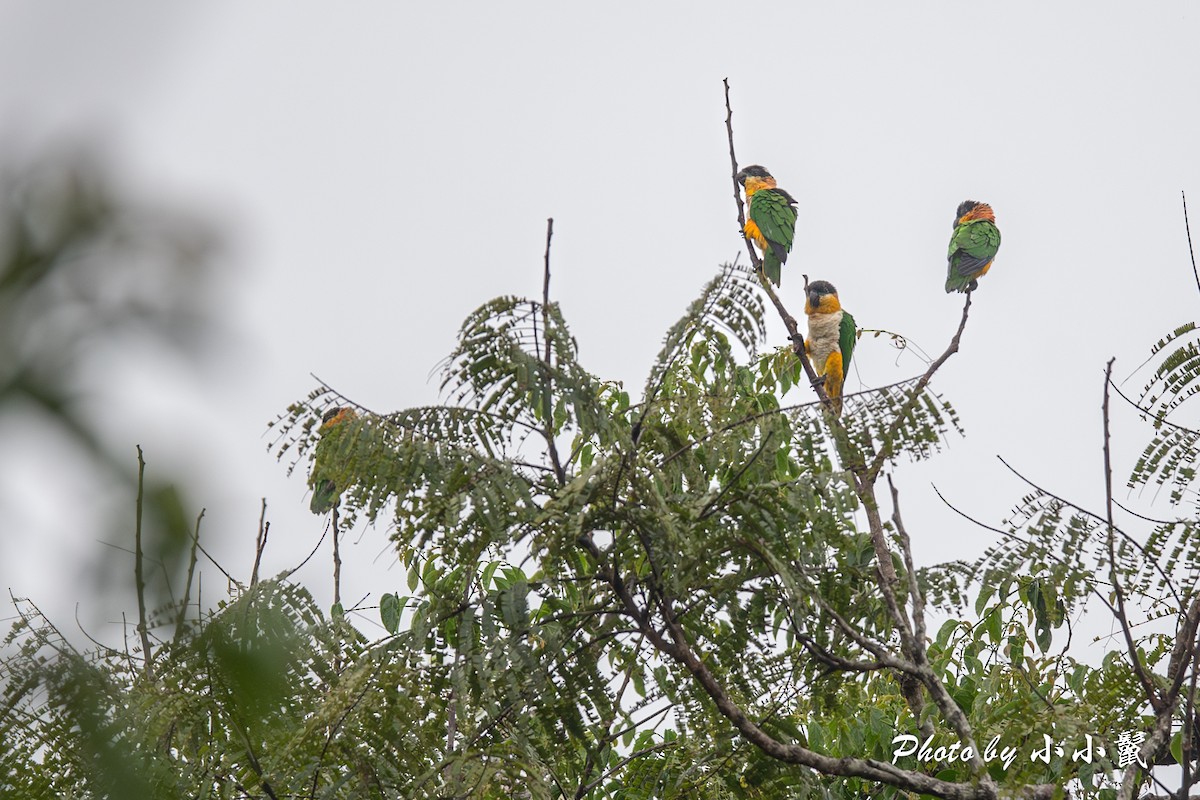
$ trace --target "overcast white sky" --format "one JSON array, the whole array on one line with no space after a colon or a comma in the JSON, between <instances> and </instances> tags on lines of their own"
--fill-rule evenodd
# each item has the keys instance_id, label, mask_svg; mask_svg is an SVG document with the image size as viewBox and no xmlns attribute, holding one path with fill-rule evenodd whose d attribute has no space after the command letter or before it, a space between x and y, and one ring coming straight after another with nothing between
<instances>
[{"instance_id":1,"label":"overcast white sky","mask_svg":"<svg viewBox=\"0 0 1200 800\"><path fill-rule=\"evenodd\" d=\"M1032 477L1095 506L1102 496L1099 407L1104 362L1115 354L1122 378L1146 357L1151 344L1200 308L1182 225L1180 190L1190 190L1200 210L1198 11L1193 3L663 3L580 5L557 3L259 3L59 2L11 0L0 6L0 146L11 155L54 143L90 142L136 195L191 209L226 231L222 316L233 333L220 356L201 369L130 352L99 364L91 405L113 443L144 446L152 468L180 470L197 507L204 504L210 548L229 566L248 573L260 498L267 497L273 534L265 572L292 565L317 541L325 521L309 514L303 476L289 478L266 450L265 423L313 387L312 372L371 409L388 410L436 401L436 381L428 378L467 313L498 293L538 293L546 217L555 217L554 287L591 371L638 388L665 331L717 268L741 251L729 179L721 79L732 81L739 159L766 165L799 202L796 245L783 276L782 299L799 314L803 273L832 281L861 326L898 331L931 353L940 352L958 320L961 298L944 295L945 253L955 206L967 197L992 203L1005 240L992 272L983 280L961 351L935 384L956 405L968 434L932 463L899 470L907 520L923 563L977 555L993 538L940 506L930 484L982 519L998 522L1026 490L993 456L1002 454ZM94 589L79 577L104 549L84 521L133 499L104 497L54 445L9 424L0 455L0 587L33 597L61 618ZM344 599L399 589L404 575L389 566L384 529L371 529L346 547ZM848 391L884 384L921 372L923 362L869 338L859 345ZM1117 432L1123 477L1146 432L1126 423ZM326 553L299 575L328 603ZM783 344L782 326L771 320L772 342Z\"/></svg>"}]
</instances>

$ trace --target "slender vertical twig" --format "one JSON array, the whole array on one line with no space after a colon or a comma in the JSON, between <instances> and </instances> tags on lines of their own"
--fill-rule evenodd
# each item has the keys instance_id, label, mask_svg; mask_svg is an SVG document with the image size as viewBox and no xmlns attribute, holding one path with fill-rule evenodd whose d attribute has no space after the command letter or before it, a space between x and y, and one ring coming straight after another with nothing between
<instances>
[{"instance_id":1,"label":"slender vertical twig","mask_svg":"<svg viewBox=\"0 0 1200 800\"><path fill-rule=\"evenodd\" d=\"M173 640L173 644L178 645L182 637L190 595L198 557L199 534L201 522L205 513L206 509L201 509L194 526L193 538L183 596L179 606L179 611L176 621L176 630Z\"/></svg>"},{"instance_id":2,"label":"slender vertical twig","mask_svg":"<svg viewBox=\"0 0 1200 800\"><path fill-rule=\"evenodd\" d=\"M551 341L549 335L548 323L549 290L551 274L550 265L550 250L553 231L553 218L547 218L546 243L544 257L543 298L542 308L544 332L544 362L549 365L551 358Z\"/></svg>"},{"instance_id":3,"label":"slender vertical twig","mask_svg":"<svg viewBox=\"0 0 1200 800\"><path fill-rule=\"evenodd\" d=\"M767 280L763 276L761 261L751 241L744 233L746 218L745 210L737 177L739 170L738 163L735 155L729 82L726 77L723 81L727 114L726 125L732 172L733 192L738 211L739 229L742 233L744 242L752 264L759 278L761 286L782 318L796 353L822 402L829 406L830 401L822 385L818 384L815 372L804 355L804 338L799 332L797 321L788 312Z\"/></svg>"},{"instance_id":4,"label":"slender vertical twig","mask_svg":"<svg viewBox=\"0 0 1200 800\"><path fill-rule=\"evenodd\" d=\"M1192 766L1196 756L1194 752L1194 740L1196 733L1195 720L1195 700L1200 667L1200 649L1195 648L1193 639L1193 650L1191 662L1191 672L1190 683L1184 704L1184 709L1181 742L1181 769L1182 773L1181 788L1181 796L1186 796L1189 788L1196 782Z\"/></svg>"},{"instance_id":5,"label":"slender vertical twig","mask_svg":"<svg viewBox=\"0 0 1200 800\"><path fill-rule=\"evenodd\" d=\"M550 332L549 305L549 290L551 273L550 266L550 250L553 231L553 218L548 218L544 259L544 270L542 312L543 324L545 385L543 391L543 420L545 427L544 434L555 475L559 485L564 485L566 481L565 471L560 459L554 437L552 382L552 344Z\"/></svg>"},{"instance_id":6,"label":"slender vertical twig","mask_svg":"<svg viewBox=\"0 0 1200 800\"><path fill-rule=\"evenodd\" d=\"M256 550L252 573L250 580L250 587L253 588L258 583L259 572L261 561L265 548L269 531L269 524L265 519L265 515L267 503L265 496L261 500L261 505L260 516L256 540Z\"/></svg>"},{"instance_id":7,"label":"slender vertical twig","mask_svg":"<svg viewBox=\"0 0 1200 800\"><path fill-rule=\"evenodd\" d=\"M1197 283L1198 289L1200 289L1200 270L1197 269L1196 259L1191 237L1187 211L1186 196L1185 192L1181 192L1185 228L1194 275Z\"/></svg>"},{"instance_id":8,"label":"slender vertical twig","mask_svg":"<svg viewBox=\"0 0 1200 800\"><path fill-rule=\"evenodd\" d=\"M1113 510L1112 470L1111 463L1109 410L1111 375L1114 357L1106 364L1104 393L1102 406L1104 473L1107 543L1110 581L1116 598L1116 615L1126 646L1133 670L1155 713L1162 713L1164 702L1152 678L1146 671L1139 656L1137 647L1132 637L1125 604L1125 594L1117 570L1115 541L1116 537Z\"/></svg>"},{"instance_id":9,"label":"slender vertical twig","mask_svg":"<svg viewBox=\"0 0 1200 800\"><path fill-rule=\"evenodd\" d=\"M339 522L338 507L336 503L332 509L331 516L332 537L333 545L333 598L335 606L340 605L341 601L340 592L340 582L341 562L339 544Z\"/></svg>"},{"instance_id":10,"label":"slender vertical twig","mask_svg":"<svg viewBox=\"0 0 1200 800\"><path fill-rule=\"evenodd\" d=\"M145 598L145 581L143 567L143 553L142 536L144 493L144 479L145 463L141 445L136 445L138 461L138 484L136 502L135 541L135 579L139 618L137 629L140 636L143 651L144 671L147 678L153 678L151 662L151 649L148 631Z\"/></svg>"}]
</instances>

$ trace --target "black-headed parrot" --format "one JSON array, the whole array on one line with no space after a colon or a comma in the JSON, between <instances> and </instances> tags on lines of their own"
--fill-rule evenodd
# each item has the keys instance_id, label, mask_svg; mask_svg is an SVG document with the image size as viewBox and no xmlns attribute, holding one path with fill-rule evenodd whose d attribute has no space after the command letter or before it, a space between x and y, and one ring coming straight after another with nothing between
<instances>
[{"instance_id":1,"label":"black-headed parrot","mask_svg":"<svg viewBox=\"0 0 1200 800\"><path fill-rule=\"evenodd\" d=\"M807 354L832 403L832 410L835 416L841 416L843 386L857 339L857 329L853 317L841 307L837 291L828 281L818 280L806 285L805 313L808 317L808 334L805 344Z\"/></svg>"},{"instance_id":2,"label":"black-headed parrot","mask_svg":"<svg viewBox=\"0 0 1200 800\"><path fill-rule=\"evenodd\" d=\"M323 514L334 508L338 503L341 492L345 487L339 485L334 478L338 453L343 450L343 435L351 421L358 419L357 413L350 407L334 407L327 410L322 417L322 423L318 431L320 437L315 449L312 470L309 481L313 493L310 503L310 510L315 514Z\"/></svg>"},{"instance_id":3,"label":"black-headed parrot","mask_svg":"<svg viewBox=\"0 0 1200 800\"><path fill-rule=\"evenodd\" d=\"M794 198L786 191L777 187L775 180L763 166L751 165L741 170L735 178L743 186L749 206L748 216L743 231L745 237L753 241L762 253L763 272L776 286L780 285L782 264L786 263L788 254L792 248L797 214Z\"/></svg>"},{"instance_id":4,"label":"black-headed parrot","mask_svg":"<svg viewBox=\"0 0 1200 800\"><path fill-rule=\"evenodd\" d=\"M988 204L969 200L960 204L957 210L954 225L954 230L948 251L948 271L945 289L947 293L972 291L978 287L977 279L988 272L1000 245L1001 237L995 222L994 212Z\"/></svg>"}]
</instances>

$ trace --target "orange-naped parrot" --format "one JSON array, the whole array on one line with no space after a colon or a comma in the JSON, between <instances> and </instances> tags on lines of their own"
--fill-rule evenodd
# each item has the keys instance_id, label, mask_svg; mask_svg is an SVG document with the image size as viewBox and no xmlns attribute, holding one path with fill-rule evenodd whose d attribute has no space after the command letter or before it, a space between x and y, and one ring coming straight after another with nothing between
<instances>
[{"instance_id":1,"label":"orange-naped parrot","mask_svg":"<svg viewBox=\"0 0 1200 800\"><path fill-rule=\"evenodd\" d=\"M318 431L320 438L315 448L312 473L308 482L313 491L309 509L315 514L324 514L336 506L344 486L339 486L334 477L337 470L336 461L342 439L339 434L344 432L349 422L358 419L357 413L350 407L334 407L327 410L322 417L322 423Z\"/></svg>"},{"instance_id":2,"label":"orange-naped parrot","mask_svg":"<svg viewBox=\"0 0 1200 800\"><path fill-rule=\"evenodd\" d=\"M977 279L988 272L1000 245L1001 237L995 222L994 212L988 204L967 200L959 205L955 217L954 230L948 251L948 271L945 289L947 293L972 291L978 287Z\"/></svg>"},{"instance_id":3,"label":"orange-naped parrot","mask_svg":"<svg viewBox=\"0 0 1200 800\"><path fill-rule=\"evenodd\" d=\"M818 280L806 285L805 313L808 317L808 336L805 342L806 351L832 402L832 410L835 416L841 416L843 386L857 339L857 329L853 317L841 307L837 291L828 281Z\"/></svg>"},{"instance_id":4,"label":"orange-naped parrot","mask_svg":"<svg viewBox=\"0 0 1200 800\"><path fill-rule=\"evenodd\" d=\"M745 237L755 242L762 254L763 272L776 286L780 285L781 265L786 262L788 254L792 248L797 217L794 198L784 190L777 187L775 180L763 166L751 165L741 170L735 178L743 186L749 207L748 216L743 231Z\"/></svg>"}]
</instances>

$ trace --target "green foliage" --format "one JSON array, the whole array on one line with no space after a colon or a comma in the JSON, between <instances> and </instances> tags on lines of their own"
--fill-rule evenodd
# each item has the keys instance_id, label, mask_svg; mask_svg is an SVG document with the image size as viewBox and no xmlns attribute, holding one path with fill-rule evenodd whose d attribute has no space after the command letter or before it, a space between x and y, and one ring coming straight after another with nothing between
<instances>
[{"instance_id":1,"label":"green foliage","mask_svg":"<svg viewBox=\"0 0 1200 800\"><path fill-rule=\"evenodd\" d=\"M1145 417L1152 421L1155 434L1136 464L1129 479L1130 489L1152 484L1171 487L1170 501L1179 504L1196 479L1196 462L1200 449L1200 432L1177 422L1178 410L1200 391L1200 339L1194 323L1188 323L1177 328L1155 344L1150 357L1158 363L1137 404Z\"/></svg>"},{"instance_id":2,"label":"green foliage","mask_svg":"<svg viewBox=\"0 0 1200 800\"><path fill-rule=\"evenodd\" d=\"M81 654L29 605L10 641L18 649L0 664L6 692L4 774L28 796L258 797L737 798L915 796L859 775L830 776L774 758L737 733L711 686L776 743L848 762L889 764L897 735L947 730L948 716L922 687L880 659L913 657L894 607L915 609L925 595L951 605L976 595L976 622L959 613L928 643L928 670L983 743L1029 744L1045 731L1076 739L1136 708L1120 661L1095 672L1051 650L1053 636L1095 581L1095 523L1039 495L1012 526L1037 547L997 546L977 564L914 570L899 523L878 523L878 502L862 489L867 464L926 458L959 423L950 405L912 380L849 398L840 423L814 403L792 348L763 351L763 301L751 272L727 265L668 333L640 399L585 370L558 306L500 297L468 316L442 374L446 403L383 415L359 413L321 431L326 410L354 404L322 388L279 418L275 451L294 466L313 457L314 483L335 485L343 519L385 523L405 579L380 597L377 616L386 634L372 643L350 624L356 609L324 617L304 590L281 580L260 582L153 648L145 661L102 648ZM991 772L1004 785L1067 780L1079 767L1062 759ZM978 776L956 762L911 771L970 785Z\"/></svg>"},{"instance_id":3,"label":"green foliage","mask_svg":"<svg viewBox=\"0 0 1200 800\"><path fill-rule=\"evenodd\" d=\"M592 797L674 796L723 786L736 796L777 796L779 791L822 792L810 778L729 737L727 724L680 665L663 661L636 622L641 613L681 627L734 696L777 737L803 743L815 729L825 753L886 760L908 707L891 676L857 677L829 669L828 657L864 658L862 647L839 632L833 614L886 642L893 625L876 587L875 549L854 522L858 499L835 455L927 458L958 423L952 409L930 391L913 400L914 380L851 398L840 444L809 394L790 406L780 400L806 381L790 347L761 355L763 301L749 271L727 266L668 333L640 401L583 369L559 308L513 297L493 300L468 317L442 373L447 405L361 419L341 437L339 473L347 511L376 521L385 515L413 597L382 600L381 621L428 660L449 665L456 719L479 718L503 737L476 737L461 726L457 734L471 745L463 763L488 762L518 744L552 782L539 789L533 774L520 775L534 797L562 786L592 786ZM346 400L322 389L289 409L276 444L279 455L311 452L320 415ZM604 795L604 765L620 766L622 792ZM633 794L637 773L656 777L643 794ZM495 767L513 781L519 761ZM853 797L866 783L850 780L841 788ZM874 710L862 717L847 711L865 705ZM673 763L690 765L675 778Z\"/></svg>"}]
</instances>

